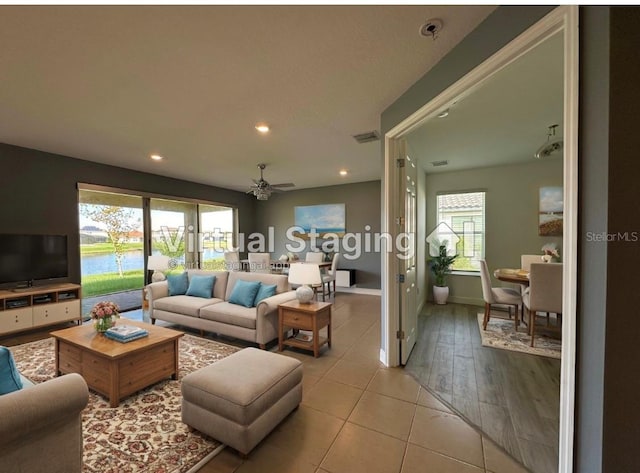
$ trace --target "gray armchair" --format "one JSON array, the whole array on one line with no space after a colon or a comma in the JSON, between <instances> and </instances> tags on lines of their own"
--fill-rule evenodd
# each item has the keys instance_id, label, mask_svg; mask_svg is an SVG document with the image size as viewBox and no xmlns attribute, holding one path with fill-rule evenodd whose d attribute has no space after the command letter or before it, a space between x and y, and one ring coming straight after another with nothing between
<instances>
[{"instance_id":1,"label":"gray armchair","mask_svg":"<svg viewBox=\"0 0 640 473\"><path fill-rule=\"evenodd\" d=\"M50 473L80 473L83 465L82 412L88 401L88 389L86 383L80 374L68 374L21 390L0 396L0 465L3 473L45 472Z\"/></svg>"}]
</instances>

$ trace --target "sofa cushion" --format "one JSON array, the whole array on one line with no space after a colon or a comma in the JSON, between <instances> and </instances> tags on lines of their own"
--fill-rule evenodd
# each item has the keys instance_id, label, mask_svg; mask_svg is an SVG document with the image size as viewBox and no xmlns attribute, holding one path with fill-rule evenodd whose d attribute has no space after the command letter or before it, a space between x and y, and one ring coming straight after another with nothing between
<instances>
[{"instance_id":1,"label":"sofa cushion","mask_svg":"<svg viewBox=\"0 0 640 473\"><path fill-rule=\"evenodd\" d=\"M22 389L23 385L21 379L20 374L17 369L11 351L7 348L3 346L0 346L0 395L5 394Z\"/></svg>"},{"instance_id":2,"label":"sofa cushion","mask_svg":"<svg viewBox=\"0 0 640 473\"><path fill-rule=\"evenodd\" d=\"M188 269L187 272L190 278L197 275L211 276L212 275L216 277L215 283L213 289L213 298L225 299L228 277L229 272L225 271L218 271L195 269Z\"/></svg>"},{"instance_id":3,"label":"sofa cushion","mask_svg":"<svg viewBox=\"0 0 640 473\"><path fill-rule=\"evenodd\" d=\"M188 273L184 272L180 274L169 274L167 277L168 288L169 296L183 295L187 293L189 283L187 274Z\"/></svg>"},{"instance_id":4,"label":"sofa cushion","mask_svg":"<svg viewBox=\"0 0 640 473\"><path fill-rule=\"evenodd\" d=\"M255 298L260 288L260 281L253 281L237 280L228 300L228 302L248 307L253 307Z\"/></svg>"},{"instance_id":5,"label":"sofa cushion","mask_svg":"<svg viewBox=\"0 0 640 473\"><path fill-rule=\"evenodd\" d=\"M253 307L246 307L228 302L221 302L216 304L205 307L200 310L200 318L236 326L252 329L256 329L256 309Z\"/></svg>"},{"instance_id":6,"label":"sofa cushion","mask_svg":"<svg viewBox=\"0 0 640 473\"><path fill-rule=\"evenodd\" d=\"M228 275L228 282L224 299L228 301L232 291L237 281L241 280L248 281L257 281L263 284L276 284L276 294L278 294L289 291L290 287L287 275L244 272L230 272Z\"/></svg>"},{"instance_id":7,"label":"sofa cushion","mask_svg":"<svg viewBox=\"0 0 640 473\"><path fill-rule=\"evenodd\" d=\"M153 308L159 310L197 317L199 316L200 309L209 305L222 302L222 300L216 298L206 299L198 297L183 295L166 297L155 300Z\"/></svg>"},{"instance_id":8,"label":"sofa cushion","mask_svg":"<svg viewBox=\"0 0 640 473\"><path fill-rule=\"evenodd\" d=\"M193 275L190 279L188 288L186 292L186 295L204 298L212 298L212 294L214 285L215 284L216 276Z\"/></svg>"},{"instance_id":9,"label":"sofa cushion","mask_svg":"<svg viewBox=\"0 0 640 473\"><path fill-rule=\"evenodd\" d=\"M255 297L253 305L254 307L258 305L260 301L269 297L275 295L277 286L276 284L268 285L270 284L263 284L261 283L260 287Z\"/></svg>"}]
</instances>

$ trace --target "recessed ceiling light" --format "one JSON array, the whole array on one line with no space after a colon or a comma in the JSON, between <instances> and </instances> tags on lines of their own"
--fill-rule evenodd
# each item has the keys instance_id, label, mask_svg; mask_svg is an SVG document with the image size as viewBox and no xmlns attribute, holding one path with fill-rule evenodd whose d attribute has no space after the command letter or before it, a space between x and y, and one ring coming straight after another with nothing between
<instances>
[{"instance_id":1,"label":"recessed ceiling light","mask_svg":"<svg viewBox=\"0 0 640 473\"><path fill-rule=\"evenodd\" d=\"M342 176L346 176L348 173L348 171L344 169L343 169L339 171L339 174Z\"/></svg>"},{"instance_id":2,"label":"recessed ceiling light","mask_svg":"<svg viewBox=\"0 0 640 473\"><path fill-rule=\"evenodd\" d=\"M261 133L266 133L270 131L270 126L265 123L257 123L255 127L256 130Z\"/></svg>"},{"instance_id":3,"label":"recessed ceiling light","mask_svg":"<svg viewBox=\"0 0 640 473\"><path fill-rule=\"evenodd\" d=\"M157 154L154 154L150 155L150 158L155 161L160 161L166 159L162 156Z\"/></svg>"}]
</instances>

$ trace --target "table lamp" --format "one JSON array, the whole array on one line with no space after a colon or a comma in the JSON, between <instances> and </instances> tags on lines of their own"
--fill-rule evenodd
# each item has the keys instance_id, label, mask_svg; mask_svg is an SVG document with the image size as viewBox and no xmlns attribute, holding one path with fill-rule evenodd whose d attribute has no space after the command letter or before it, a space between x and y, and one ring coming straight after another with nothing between
<instances>
[{"instance_id":1,"label":"table lamp","mask_svg":"<svg viewBox=\"0 0 640 473\"><path fill-rule=\"evenodd\" d=\"M296 296L299 302L306 304L310 303L314 296L314 292L310 285L322 285L322 278L318 264L302 263L290 264L289 271L289 275L288 280L290 284L300 284L301 286L296 289Z\"/></svg>"},{"instance_id":2,"label":"table lamp","mask_svg":"<svg viewBox=\"0 0 640 473\"><path fill-rule=\"evenodd\" d=\"M152 282L159 282L167 279L163 272L169 269L169 262L170 258L168 256L158 255L152 255L148 256L147 263L147 269L154 271L151 278Z\"/></svg>"}]
</instances>

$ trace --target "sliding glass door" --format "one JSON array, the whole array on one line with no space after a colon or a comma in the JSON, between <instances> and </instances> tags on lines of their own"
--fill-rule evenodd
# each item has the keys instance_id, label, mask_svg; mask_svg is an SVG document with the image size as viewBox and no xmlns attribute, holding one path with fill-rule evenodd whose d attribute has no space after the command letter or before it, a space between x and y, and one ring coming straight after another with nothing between
<instances>
[{"instance_id":1,"label":"sliding glass door","mask_svg":"<svg viewBox=\"0 0 640 473\"><path fill-rule=\"evenodd\" d=\"M235 216L235 211L231 208L222 206L203 204L199 204L199 218L201 231L200 244L199 248L201 265L201 269L220 270L225 270L224 259L224 251L234 247L234 236L236 232L234 228Z\"/></svg>"},{"instance_id":2,"label":"sliding glass door","mask_svg":"<svg viewBox=\"0 0 640 473\"><path fill-rule=\"evenodd\" d=\"M79 221L82 289L83 293L83 314L87 314L93 305L100 300L109 299L119 304L122 311L140 308L143 302L142 287L150 281L150 271L145 276L148 255L161 255L169 257L169 268L162 273L179 272L192 268L213 269L224 269L224 251L234 246L237 238L237 210L231 207L207 202L198 202L177 198L148 195L122 189L114 189L79 183Z\"/></svg>"},{"instance_id":3,"label":"sliding glass door","mask_svg":"<svg viewBox=\"0 0 640 473\"><path fill-rule=\"evenodd\" d=\"M151 254L168 256L170 260L169 272L180 272L192 268L198 268L198 252L197 247L198 221L197 204L193 203L167 199L151 198L150 203L151 243Z\"/></svg>"},{"instance_id":4,"label":"sliding glass door","mask_svg":"<svg viewBox=\"0 0 640 473\"><path fill-rule=\"evenodd\" d=\"M141 290L144 284L144 264L143 201L141 197L115 193L84 190L79 190L79 223L81 266L81 278L83 302L82 313L86 315L95 303L109 294L111 299L118 303L123 311L141 306L142 298Z\"/></svg>"}]
</instances>

